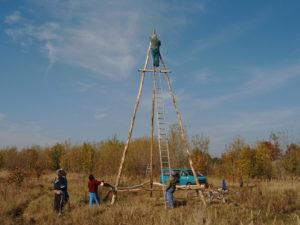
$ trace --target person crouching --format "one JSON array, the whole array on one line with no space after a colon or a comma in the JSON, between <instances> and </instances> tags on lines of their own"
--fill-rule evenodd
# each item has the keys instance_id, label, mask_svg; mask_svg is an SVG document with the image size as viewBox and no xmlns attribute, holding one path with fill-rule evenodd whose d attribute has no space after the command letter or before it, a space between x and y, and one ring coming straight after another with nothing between
<instances>
[{"instance_id":1,"label":"person crouching","mask_svg":"<svg viewBox=\"0 0 300 225\"><path fill-rule=\"evenodd\" d=\"M175 171L171 171L170 178L168 182L167 181L166 190L166 198L168 205L168 207L172 209L173 207L174 209L174 199L173 195L176 189L176 185L178 177L178 175Z\"/></svg>"},{"instance_id":2,"label":"person crouching","mask_svg":"<svg viewBox=\"0 0 300 225\"><path fill-rule=\"evenodd\" d=\"M89 206L92 207L94 203L99 206L100 204L100 198L98 194L98 187L99 185L103 186L104 184L104 182L103 181L99 181L95 179L93 175L89 175L88 187L89 193Z\"/></svg>"}]
</instances>

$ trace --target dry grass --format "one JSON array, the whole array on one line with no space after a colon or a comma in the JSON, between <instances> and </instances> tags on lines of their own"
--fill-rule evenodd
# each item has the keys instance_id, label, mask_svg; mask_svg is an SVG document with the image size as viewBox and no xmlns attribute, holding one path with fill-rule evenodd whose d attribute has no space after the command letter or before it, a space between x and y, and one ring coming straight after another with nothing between
<instances>
[{"instance_id":1,"label":"dry grass","mask_svg":"<svg viewBox=\"0 0 300 225\"><path fill-rule=\"evenodd\" d=\"M281 181L261 182L252 188L246 188L240 189L232 186L227 197L227 203L222 203L219 201L214 201L205 208L197 197L194 191L178 191L175 196L179 207L172 210L165 210L163 200L160 192L155 193L154 197L150 198L148 193L120 193L117 203L112 206L107 202L103 203L99 208L95 206L92 210L88 206L88 195L86 185L86 176L75 174L68 174L69 184L69 191L71 198L71 209L66 209L63 216L59 217L53 212L52 208L53 194L51 190L54 174L45 175L39 179L26 179L20 187L17 187L13 184L7 185L5 178L6 174L0 177L0 224L60 224L65 225L70 224L78 224L82 225L89 224L113 224L124 225L128 224L159 225L174 225L215 224L221 225L224 224L273 224L299 224L300 202L299 195L300 185L300 181ZM122 183L137 183L136 178L126 178ZM113 183L111 177L105 177L106 181ZM102 196L106 195L106 190L102 190ZM220 181L215 178L217 184Z\"/></svg>"}]
</instances>

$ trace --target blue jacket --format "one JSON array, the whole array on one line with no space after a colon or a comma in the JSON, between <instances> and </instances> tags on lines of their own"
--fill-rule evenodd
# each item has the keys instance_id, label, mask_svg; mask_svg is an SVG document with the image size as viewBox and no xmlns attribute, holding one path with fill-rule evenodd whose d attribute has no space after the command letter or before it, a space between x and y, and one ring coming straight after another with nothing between
<instances>
[{"instance_id":1,"label":"blue jacket","mask_svg":"<svg viewBox=\"0 0 300 225\"><path fill-rule=\"evenodd\" d=\"M59 190L63 192L64 198L66 202L69 199L69 195L67 190L67 186L68 186L66 177L59 177L55 179L54 184L54 188L55 190Z\"/></svg>"}]
</instances>

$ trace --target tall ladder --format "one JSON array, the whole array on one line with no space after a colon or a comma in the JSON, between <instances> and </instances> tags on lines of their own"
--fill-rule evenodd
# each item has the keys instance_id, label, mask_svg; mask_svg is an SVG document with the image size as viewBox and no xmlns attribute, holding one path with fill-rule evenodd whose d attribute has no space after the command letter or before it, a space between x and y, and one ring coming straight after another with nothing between
<instances>
[{"instance_id":1,"label":"tall ladder","mask_svg":"<svg viewBox=\"0 0 300 225\"><path fill-rule=\"evenodd\" d=\"M161 77L162 75L161 73L157 73L155 69L154 70L153 75L154 83L156 111L156 117L157 129L158 141L160 158L161 170L161 175L170 175L171 170L170 159L169 151L168 138L168 124L165 119L165 112L164 95L162 81Z\"/></svg>"}]
</instances>

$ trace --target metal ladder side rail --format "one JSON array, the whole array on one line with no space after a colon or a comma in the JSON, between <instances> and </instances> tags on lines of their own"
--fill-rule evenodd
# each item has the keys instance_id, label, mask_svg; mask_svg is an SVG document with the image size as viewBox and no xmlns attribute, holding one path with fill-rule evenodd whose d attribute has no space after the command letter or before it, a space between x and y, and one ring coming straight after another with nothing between
<instances>
[{"instance_id":1,"label":"metal ladder side rail","mask_svg":"<svg viewBox=\"0 0 300 225\"><path fill-rule=\"evenodd\" d=\"M157 82L155 68L153 71L153 79L155 98L155 107L156 117L156 121L158 140L158 144L160 160L160 168L162 179L164 178L163 175L163 164L161 150L161 146L160 131L159 133L160 127L159 120L158 118L159 114L157 96L158 96L157 87ZM166 187L163 185L162 184L163 197L164 199L166 195ZM165 208L167 207L167 202L165 198Z\"/></svg>"},{"instance_id":2,"label":"metal ladder side rail","mask_svg":"<svg viewBox=\"0 0 300 225\"><path fill-rule=\"evenodd\" d=\"M161 174L165 174L167 169L168 169L170 173L170 163L168 149L167 132L167 128L165 120L165 111L163 97L162 88L161 83L160 74L155 74L154 76L156 89L157 93L156 97L156 101L157 125L158 130L159 148L160 152L161 168Z\"/></svg>"},{"instance_id":3,"label":"metal ladder side rail","mask_svg":"<svg viewBox=\"0 0 300 225\"><path fill-rule=\"evenodd\" d=\"M156 119L157 127L158 133L157 131L158 139L158 143L160 159L161 169L161 174L163 174L163 166L161 146L161 141L160 130L161 124L158 118L159 114L161 114L160 110L159 112L158 101L158 91L157 75L154 69L153 76L154 82L155 96L155 103Z\"/></svg>"},{"instance_id":4,"label":"metal ladder side rail","mask_svg":"<svg viewBox=\"0 0 300 225\"><path fill-rule=\"evenodd\" d=\"M169 170L169 175L171 172L171 167L170 154L169 149L168 132L168 127L166 122L165 132L166 136L165 137L165 141L167 149L167 153ZM164 121L167 121L165 120L166 114L166 110L164 102L165 102L165 93L163 91L162 74L160 74L159 78L161 90L162 99L163 103L163 109L164 109L163 111Z\"/></svg>"}]
</instances>

